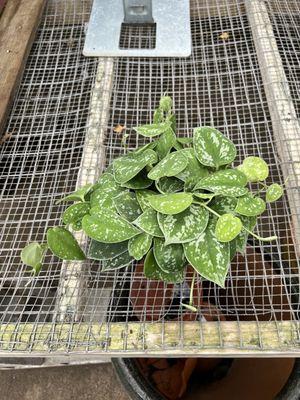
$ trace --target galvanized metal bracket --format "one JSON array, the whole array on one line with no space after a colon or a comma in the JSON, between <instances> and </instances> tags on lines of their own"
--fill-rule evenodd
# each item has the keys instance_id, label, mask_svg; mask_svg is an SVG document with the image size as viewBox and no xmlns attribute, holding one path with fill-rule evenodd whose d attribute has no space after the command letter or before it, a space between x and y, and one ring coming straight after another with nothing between
<instances>
[{"instance_id":1,"label":"galvanized metal bracket","mask_svg":"<svg viewBox=\"0 0 300 400\"><path fill-rule=\"evenodd\" d=\"M191 55L190 5L188 0L94 0L83 52L84 56L109 57L187 57ZM122 24L126 23L133 26L137 25L142 27L148 24L155 24L156 31L155 38L155 43L153 48L120 48L120 39Z\"/></svg>"},{"instance_id":2,"label":"galvanized metal bracket","mask_svg":"<svg viewBox=\"0 0 300 400\"><path fill-rule=\"evenodd\" d=\"M150 24L155 22L152 15L152 0L123 0L124 16L124 23L131 24Z\"/></svg>"}]
</instances>

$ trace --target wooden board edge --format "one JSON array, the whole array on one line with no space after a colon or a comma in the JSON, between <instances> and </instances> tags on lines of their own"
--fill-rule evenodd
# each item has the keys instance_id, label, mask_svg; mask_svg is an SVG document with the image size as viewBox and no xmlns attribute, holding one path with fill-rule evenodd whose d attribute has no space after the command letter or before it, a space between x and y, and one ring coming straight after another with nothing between
<instances>
[{"instance_id":1,"label":"wooden board edge","mask_svg":"<svg viewBox=\"0 0 300 400\"><path fill-rule=\"evenodd\" d=\"M0 138L2 134L16 92L18 88L35 35L39 23L46 3L45 0L32 0L29 2L25 0L8 0L4 9L0 17L0 109Z\"/></svg>"}]
</instances>

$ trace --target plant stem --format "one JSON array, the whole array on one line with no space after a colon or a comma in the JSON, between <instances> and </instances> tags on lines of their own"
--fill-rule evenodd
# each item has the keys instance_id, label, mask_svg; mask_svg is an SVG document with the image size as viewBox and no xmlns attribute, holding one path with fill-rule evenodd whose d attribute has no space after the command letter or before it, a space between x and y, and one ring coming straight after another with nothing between
<instances>
[{"instance_id":1,"label":"plant stem","mask_svg":"<svg viewBox=\"0 0 300 400\"><path fill-rule=\"evenodd\" d=\"M193 294L194 286L195 282L196 272L197 271L193 270L193 275L191 285L190 292L189 305L192 306L193 306Z\"/></svg>"},{"instance_id":2,"label":"plant stem","mask_svg":"<svg viewBox=\"0 0 300 400\"><path fill-rule=\"evenodd\" d=\"M246 231L257 239L261 241L266 242L272 241L277 239L277 236L273 236L267 237L264 238L257 235L253 232L249 230L244 226L243 225L243 229L246 230Z\"/></svg>"},{"instance_id":3,"label":"plant stem","mask_svg":"<svg viewBox=\"0 0 300 400\"><path fill-rule=\"evenodd\" d=\"M199 204L205 208L213 214L219 218L220 216L220 214L219 214L209 207L204 203L200 202L197 202L197 204Z\"/></svg>"}]
</instances>

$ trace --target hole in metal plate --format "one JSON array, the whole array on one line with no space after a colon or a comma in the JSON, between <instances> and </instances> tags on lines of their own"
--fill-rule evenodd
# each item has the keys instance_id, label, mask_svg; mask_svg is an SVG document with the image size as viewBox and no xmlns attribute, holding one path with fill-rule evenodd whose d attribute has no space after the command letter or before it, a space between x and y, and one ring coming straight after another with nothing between
<instances>
[{"instance_id":1,"label":"hole in metal plate","mask_svg":"<svg viewBox=\"0 0 300 400\"><path fill-rule=\"evenodd\" d=\"M146 25L132 24L122 23L121 28L120 34L119 49L154 49L156 46L156 23Z\"/></svg>"}]
</instances>

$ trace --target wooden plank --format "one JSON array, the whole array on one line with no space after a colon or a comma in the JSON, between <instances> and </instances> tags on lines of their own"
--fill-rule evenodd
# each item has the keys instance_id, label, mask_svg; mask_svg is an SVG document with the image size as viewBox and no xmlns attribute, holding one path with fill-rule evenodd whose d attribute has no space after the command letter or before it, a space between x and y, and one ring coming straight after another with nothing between
<instances>
[{"instance_id":1,"label":"wooden plank","mask_svg":"<svg viewBox=\"0 0 300 400\"><path fill-rule=\"evenodd\" d=\"M8 0L0 18L0 137L4 128L7 116L22 74L31 45L33 41L38 24L45 4L45 0Z\"/></svg>"},{"instance_id":2,"label":"wooden plank","mask_svg":"<svg viewBox=\"0 0 300 400\"><path fill-rule=\"evenodd\" d=\"M54 326L50 324L29 324L25 323L17 324L1 324L0 329L0 355L8 352L12 355L31 352L32 356L40 354L52 356L68 352L73 353L87 353L112 356L146 356L157 354L164 356L246 356L287 355L291 354L300 356L299 336L300 322L285 321L249 322L186 322L182 324L178 322L154 323L142 323L138 322L122 323L111 323L108 327L99 323L89 324L85 323L71 324L58 323Z\"/></svg>"},{"instance_id":3,"label":"wooden plank","mask_svg":"<svg viewBox=\"0 0 300 400\"><path fill-rule=\"evenodd\" d=\"M299 191L300 183L300 143L299 139L300 125L296 112L281 57L279 51L274 33L265 2L258 0L252 0L245 3L247 13L252 32L261 74L271 118L275 141L279 157L284 178L288 180L286 186L286 191L291 212L291 227L295 249L298 257L300 256L300 195Z\"/></svg>"},{"instance_id":4,"label":"wooden plank","mask_svg":"<svg viewBox=\"0 0 300 400\"><path fill-rule=\"evenodd\" d=\"M88 119L88 124L79 173L77 180L76 189L91 183L94 183L101 173L105 166L106 154L104 144L109 115L109 108L113 78L113 63L112 59L99 59L95 82L92 92L90 107L90 113ZM86 287L86 283L83 278L82 270L84 267L84 262L63 262L61 270L55 314L53 320L63 322L70 321L74 322L80 318L80 307L84 300L84 295ZM86 236L81 232L73 232L79 244L84 247L86 243ZM103 313L104 313L108 304L103 304ZM106 300L109 301L109 295Z\"/></svg>"}]
</instances>

